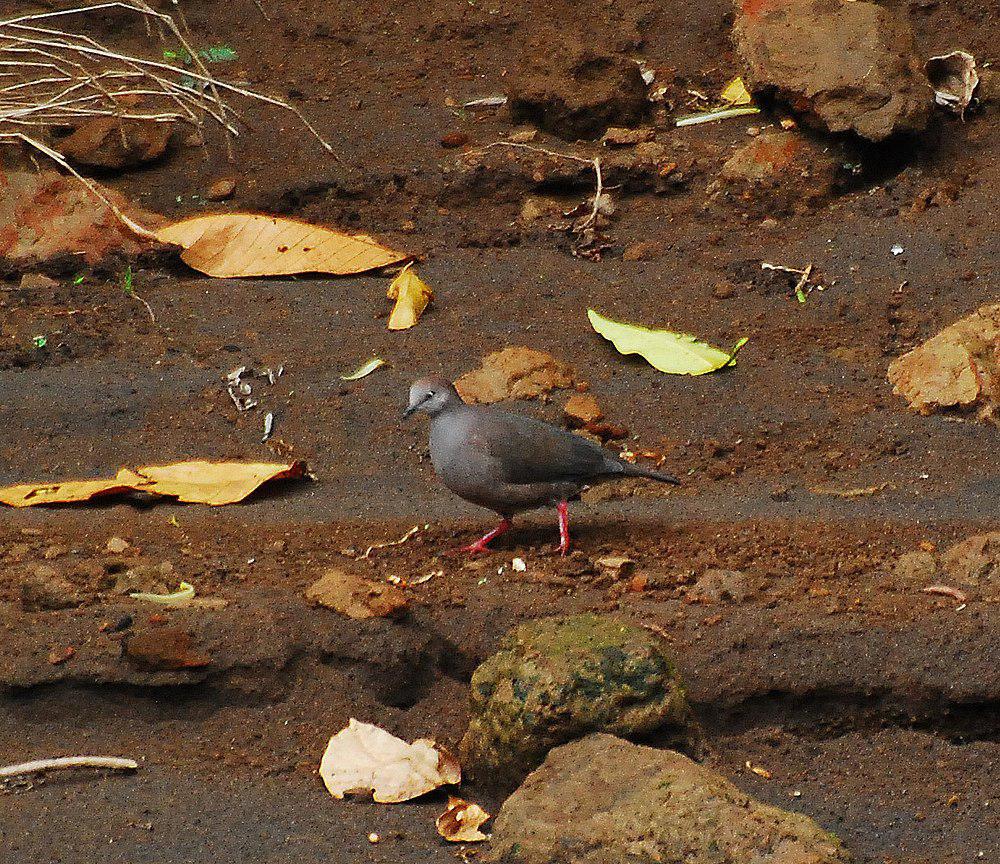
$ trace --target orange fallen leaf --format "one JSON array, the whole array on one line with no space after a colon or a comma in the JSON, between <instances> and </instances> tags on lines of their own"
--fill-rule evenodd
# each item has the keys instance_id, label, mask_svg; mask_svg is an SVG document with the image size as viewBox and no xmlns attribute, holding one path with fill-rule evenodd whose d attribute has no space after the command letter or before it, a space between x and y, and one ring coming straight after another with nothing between
<instances>
[{"instance_id":1,"label":"orange fallen leaf","mask_svg":"<svg viewBox=\"0 0 1000 864\"><path fill-rule=\"evenodd\" d=\"M747 760L745 766L748 770L765 779L771 779L772 775L770 771L759 766L754 765L751 761Z\"/></svg>"},{"instance_id":2,"label":"orange fallen leaf","mask_svg":"<svg viewBox=\"0 0 1000 864\"><path fill-rule=\"evenodd\" d=\"M433 291L414 271L411 264L406 267L397 275L388 288L387 297L396 301L388 322L388 330L403 330L415 326L424 310L433 297Z\"/></svg>"},{"instance_id":3,"label":"orange fallen leaf","mask_svg":"<svg viewBox=\"0 0 1000 864\"><path fill-rule=\"evenodd\" d=\"M437 817L436 826L438 834L450 842L480 842L488 839L488 835L482 833L479 829L491 816L478 805L454 796L449 796L447 806L444 812Z\"/></svg>"},{"instance_id":4,"label":"orange fallen leaf","mask_svg":"<svg viewBox=\"0 0 1000 864\"><path fill-rule=\"evenodd\" d=\"M340 275L360 273L403 261L409 255L383 246L367 235L350 235L300 221L259 214L235 213L194 217L162 227L156 231L157 240L183 247L182 260L195 269L217 278L288 275L313 272Z\"/></svg>"},{"instance_id":5,"label":"orange fallen leaf","mask_svg":"<svg viewBox=\"0 0 1000 864\"><path fill-rule=\"evenodd\" d=\"M134 469L122 468L114 478L43 484L22 484L0 489L0 503L19 508L37 505L75 503L89 500L97 496L134 491L174 497L182 502L207 504L215 506L238 502L248 496L262 484L271 480L302 477L305 472L305 464L300 461L289 463L253 463L189 461L161 466L150 466Z\"/></svg>"}]
</instances>

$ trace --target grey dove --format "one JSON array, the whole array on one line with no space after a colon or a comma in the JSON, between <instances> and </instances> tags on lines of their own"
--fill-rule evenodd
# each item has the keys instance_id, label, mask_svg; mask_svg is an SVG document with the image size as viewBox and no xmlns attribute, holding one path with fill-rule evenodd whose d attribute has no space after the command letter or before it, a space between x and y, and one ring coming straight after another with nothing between
<instances>
[{"instance_id":1,"label":"grey dove","mask_svg":"<svg viewBox=\"0 0 1000 864\"><path fill-rule=\"evenodd\" d=\"M502 520L497 527L463 550L472 554L487 552L489 543L509 530L514 514L545 506L556 506L559 517L561 555L569 551L568 501L577 497L582 490L597 483L621 477L640 477L678 485L677 478L633 465L587 439L537 419L482 405L465 404L451 382L443 378L427 377L412 383L404 418L418 412L430 416L430 455L435 472L448 489L470 502L497 512Z\"/></svg>"}]
</instances>

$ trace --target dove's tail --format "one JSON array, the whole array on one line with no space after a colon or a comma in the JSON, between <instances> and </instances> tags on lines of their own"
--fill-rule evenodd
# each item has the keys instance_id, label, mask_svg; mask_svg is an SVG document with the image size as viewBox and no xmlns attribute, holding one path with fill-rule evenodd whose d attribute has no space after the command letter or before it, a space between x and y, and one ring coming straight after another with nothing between
<instances>
[{"instance_id":1,"label":"dove's tail","mask_svg":"<svg viewBox=\"0 0 1000 864\"><path fill-rule=\"evenodd\" d=\"M664 483L676 485L680 485L681 481L677 478L671 475L646 469L637 465L622 461L622 472L625 476L638 477L649 479Z\"/></svg>"}]
</instances>

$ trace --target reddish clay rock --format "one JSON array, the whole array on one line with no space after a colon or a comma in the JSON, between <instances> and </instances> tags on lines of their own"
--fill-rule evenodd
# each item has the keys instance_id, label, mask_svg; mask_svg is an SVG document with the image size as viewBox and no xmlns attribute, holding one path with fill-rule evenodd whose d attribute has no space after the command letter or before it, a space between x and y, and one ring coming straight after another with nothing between
<instances>
[{"instance_id":1,"label":"reddish clay rock","mask_svg":"<svg viewBox=\"0 0 1000 864\"><path fill-rule=\"evenodd\" d=\"M833 133L850 131L869 141L880 142L897 133L921 132L929 119L930 94L908 23L885 6L859 0L737 0L736 42L745 62L745 79L752 93L780 98L812 125Z\"/></svg>"},{"instance_id":2,"label":"reddish clay rock","mask_svg":"<svg viewBox=\"0 0 1000 864\"><path fill-rule=\"evenodd\" d=\"M892 361L888 370L888 379L893 385L895 394L905 397L912 408L925 415L944 409L979 409L981 419L993 419L1000 397L1000 304L982 306L978 311L950 325L918 347Z\"/></svg>"},{"instance_id":3,"label":"reddish clay rock","mask_svg":"<svg viewBox=\"0 0 1000 864\"><path fill-rule=\"evenodd\" d=\"M603 419L604 414L596 398L588 393L575 393L569 397L564 408L564 418L569 425L575 427L586 427Z\"/></svg>"},{"instance_id":4,"label":"reddish clay rock","mask_svg":"<svg viewBox=\"0 0 1000 864\"><path fill-rule=\"evenodd\" d=\"M324 575L307 589L305 595L310 602L334 610L351 618L361 620L377 617L394 617L404 613L408 605L408 599L402 591L386 583L375 582L337 568L329 568Z\"/></svg>"},{"instance_id":5,"label":"reddish clay rock","mask_svg":"<svg viewBox=\"0 0 1000 864\"><path fill-rule=\"evenodd\" d=\"M82 262L94 267L109 256L131 257L160 247L132 233L105 204L77 179L47 170L41 172L13 170L6 172L0 171L0 269L22 270L71 259L76 267ZM141 225L152 228L162 221L161 217L137 209L118 193L101 186L101 193Z\"/></svg>"},{"instance_id":6,"label":"reddish clay rock","mask_svg":"<svg viewBox=\"0 0 1000 864\"><path fill-rule=\"evenodd\" d=\"M59 142L58 148L67 159L77 164L104 169L120 169L133 167L159 159L165 152L174 128L172 123L147 120L120 120L114 117L94 117L83 122L66 138Z\"/></svg>"},{"instance_id":7,"label":"reddish clay rock","mask_svg":"<svg viewBox=\"0 0 1000 864\"><path fill-rule=\"evenodd\" d=\"M575 385L573 369L545 352L523 347L509 347L485 357L481 367L462 376L454 384L464 401L471 404L488 404L507 399L529 399L546 394L557 388L569 388Z\"/></svg>"},{"instance_id":8,"label":"reddish clay rock","mask_svg":"<svg viewBox=\"0 0 1000 864\"><path fill-rule=\"evenodd\" d=\"M568 45L557 37L550 36L531 45L519 67L512 73L508 90L508 106L514 123L528 121L566 140L593 139L602 135L609 126L630 127L641 121L649 109L647 90L637 63L625 56Z\"/></svg>"},{"instance_id":9,"label":"reddish clay rock","mask_svg":"<svg viewBox=\"0 0 1000 864\"><path fill-rule=\"evenodd\" d=\"M211 658L205 653L198 650L193 638L188 632L176 627L159 627L135 633L128 641L125 648L125 656L131 661L139 666L154 670L178 670L202 668L211 664Z\"/></svg>"}]
</instances>

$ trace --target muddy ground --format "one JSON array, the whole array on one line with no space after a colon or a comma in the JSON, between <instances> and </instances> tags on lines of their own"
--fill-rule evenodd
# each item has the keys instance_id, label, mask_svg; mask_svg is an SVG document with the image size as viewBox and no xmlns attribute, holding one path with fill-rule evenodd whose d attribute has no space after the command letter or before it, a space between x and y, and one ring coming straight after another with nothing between
<instances>
[{"instance_id":1,"label":"muddy ground","mask_svg":"<svg viewBox=\"0 0 1000 864\"><path fill-rule=\"evenodd\" d=\"M525 617L585 609L612 611L657 627L672 641L706 740L700 757L758 798L812 815L863 862L920 864L1000 860L997 592L981 591L963 607L893 568L900 553L996 529L1000 466L995 427L964 416L915 416L884 379L890 359L997 295L997 106L959 120L940 112L922 138L863 152L864 170L833 192L801 176L776 199L713 187L723 163L768 116L675 130L661 117L656 139L676 154L682 180L659 187L625 173L601 261L574 256L572 237L518 221L526 195L554 196L570 207L594 192L589 171L538 181L533 158L498 159L471 173L440 139L460 131L474 150L511 133L504 110L463 111L451 105L504 91L505 73L538 30L644 58L665 81L680 113L690 90L717 92L735 70L727 2L501 3L373 4L267 0L268 22L250 0L221 4L181 0L195 38L239 51L233 78L295 101L337 149L331 158L287 115L251 107L231 164L220 145L176 147L158 165L100 179L168 217L213 209L264 209L370 233L426 257L420 273L437 291L434 303L414 330L388 333L384 278L211 281L163 260L137 268L134 285L156 316L122 292L119 273L88 272L38 291L0 283L0 483L101 475L125 465L192 457L306 459L317 478L273 487L231 508L120 503L0 513L0 763L88 751L136 757L144 766L132 777L58 777L0 792L0 842L11 860L84 861L450 861L456 853L433 833L443 797L393 807L330 800L315 772L326 739L354 716L403 735L457 743L465 728L467 678L505 632ZM491 515L460 502L433 481L422 424L399 421L409 380L430 372L457 376L509 344L545 349L574 366L636 451L657 451L685 482L677 491L632 484L574 509L576 551L565 561L554 555L554 514L532 514L486 558L466 565L439 554L490 526ZM720 345L750 336L736 369L702 378L671 377L617 354L588 327L588 305L622 318L694 332ZM354 622L307 604L301 593L327 566L416 526L428 526L407 544L377 551L363 566L379 577L436 575L410 590L413 608L403 621ZM984 1L894 4L913 24L922 56L960 46L987 60L1000 32L995 8ZM165 562L217 605L166 612L139 606L108 589L117 572ZM180 631L208 666L155 672L122 658L126 639ZM42 565L71 582L83 603L69 610L26 611L20 585ZM237 413L222 380L237 365L286 367L254 412ZM708 568L744 571L750 590L738 601L707 601L691 587ZM814 268L826 289L797 304L789 281L761 274L760 261ZM592 563L607 552L632 556L646 581L608 578ZM393 364L356 384L338 378L375 352ZM211 205L202 197L209 182L228 175L239 181L232 201ZM105 27L135 51L145 32L114 18ZM495 812L505 792L471 785L463 793ZM563 396L516 406L557 421ZM538 136L535 145L590 156L597 149ZM275 413L275 440L260 443L264 410ZM131 544L119 555L105 549L112 536Z\"/></svg>"}]
</instances>

